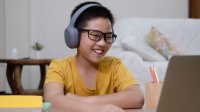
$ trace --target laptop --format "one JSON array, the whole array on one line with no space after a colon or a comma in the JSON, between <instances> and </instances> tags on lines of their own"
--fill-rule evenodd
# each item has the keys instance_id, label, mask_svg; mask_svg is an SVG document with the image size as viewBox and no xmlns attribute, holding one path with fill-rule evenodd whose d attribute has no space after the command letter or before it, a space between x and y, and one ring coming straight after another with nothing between
<instances>
[{"instance_id":1,"label":"laptop","mask_svg":"<svg viewBox=\"0 0 200 112\"><path fill-rule=\"evenodd\" d=\"M167 70L166 75L161 93L158 105L156 111L157 112L200 112L200 56L194 56L174 56L170 59Z\"/></svg>"}]
</instances>

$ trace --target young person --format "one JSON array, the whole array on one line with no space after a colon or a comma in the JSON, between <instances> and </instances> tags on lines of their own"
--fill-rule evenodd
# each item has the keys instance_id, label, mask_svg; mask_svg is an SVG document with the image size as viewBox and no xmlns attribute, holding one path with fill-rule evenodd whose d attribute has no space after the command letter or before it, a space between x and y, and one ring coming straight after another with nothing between
<instances>
[{"instance_id":1,"label":"young person","mask_svg":"<svg viewBox=\"0 0 200 112\"><path fill-rule=\"evenodd\" d=\"M52 103L53 107L51 111L54 112L124 112L123 108L142 108L144 101L142 93L136 81L131 73L123 63L117 58L105 55L117 37L114 33L113 29L114 19L112 13L107 8L96 2L84 2L77 6L72 12L69 26L65 29L65 41L68 47L73 48L77 48L77 55L61 59L52 60L50 66L49 66L44 88L44 100Z\"/></svg>"}]
</instances>

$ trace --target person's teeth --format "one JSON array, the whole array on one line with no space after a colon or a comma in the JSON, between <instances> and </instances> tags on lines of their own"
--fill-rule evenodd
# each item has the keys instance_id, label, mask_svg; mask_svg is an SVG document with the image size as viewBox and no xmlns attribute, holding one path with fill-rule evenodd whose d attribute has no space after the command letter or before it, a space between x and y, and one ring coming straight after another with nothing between
<instances>
[{"instance_id":1,"label":"person's teeth","mask_svg":"<svg viewBox=\"0 0 200 112\"><path fill-rule=\"evenodd\" d=\"M104 51L101 50L93 50L97 53L100 54Z\"/></svg>"}]
</instances>

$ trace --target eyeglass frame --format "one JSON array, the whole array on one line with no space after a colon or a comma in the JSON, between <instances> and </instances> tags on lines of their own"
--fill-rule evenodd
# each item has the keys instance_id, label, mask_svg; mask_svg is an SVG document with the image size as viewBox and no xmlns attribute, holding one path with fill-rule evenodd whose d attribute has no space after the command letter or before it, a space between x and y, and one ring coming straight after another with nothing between
<instances>
[{"instance_id":1,"label":"eyeglass frame","mask_svg":"<svg viewBox=\"0 0 200 112\"><path fill-rule=\"evenodd\" d=\"M103 33L102 31L91 29L77 29L81 32L85 32L84 31L88 33L88 37L90 40L98 42L99 41L103 38L106 43L110 44L114 43L117 37L117 35L111 32L109 32ZM99 40L97 40L90 38L90 32L93 31L100 33L102 35L97 35L100 37L96 38ZM106 39L106 35L108 34L112 34L112 42L108 42Z\"/></svg>"}]
</instances>

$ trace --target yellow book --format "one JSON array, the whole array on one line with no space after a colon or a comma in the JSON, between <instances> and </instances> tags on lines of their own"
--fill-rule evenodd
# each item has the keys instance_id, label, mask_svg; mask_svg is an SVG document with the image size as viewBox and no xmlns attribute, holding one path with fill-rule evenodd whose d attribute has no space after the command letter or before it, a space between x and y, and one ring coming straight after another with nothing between
<instances>
[{"instance_id":1,"label":"yellow book","mask_svg":"<svg viewBox=\"0 0 200 112\"><path fill-rule=\"evenodd\" d=\"M15 95L0 95L0 112L42 112L43 103L42 96L31 96Z\"/></svg>"}]
</instances>

